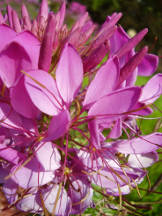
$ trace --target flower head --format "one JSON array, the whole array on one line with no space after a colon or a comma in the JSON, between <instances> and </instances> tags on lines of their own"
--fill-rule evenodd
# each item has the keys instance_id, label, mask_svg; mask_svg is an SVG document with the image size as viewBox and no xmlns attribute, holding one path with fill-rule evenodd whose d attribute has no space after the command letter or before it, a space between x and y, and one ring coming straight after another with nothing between
<instances>
[{"instance_id":1,"label":"flower head","mask_svg":"<svg viewBox=\"0 0 162 216\"><path fill-rule=\"evenodd\" d=\"M148 54L147 46L136 52L135 47L143 38L147 32L146 28L131 38L125 32L117 23L122 14L115 13L108 17L103 25L99 28L93 23L85 9L75 3L73 10L77 7L82 11L73 26L69 28L64 22L66 11L66 5L64 1L57 13L49 12L47 1L43 0L37 18L32 21L25 6L22 4L22 16L19 20L17 13L9 6L7 11L8 15L8 21L1 18L0 33L0 117L1 121L0 136L0 171L2 175L0 180L3 185L3 191L9 203L24 211L36 213L48 212L53 215L67 215L80 213L93 204L92 200L94 184L105 190L106 194L117 196L128 193L141 182L146 174L145 168L151 165L159 159L156 151L162 144L161 133L155 133L144 136L139 133L138 126L135 122L136 118L149 115L153 111L149 106L159 97L162 91L161 73L156 75L143 87L134 86L138 73L146 76L153 74L158 64L158 57L152 54ZM125 133L127 138L123 138L122 133Z\"/></svg>"}]
</instances>

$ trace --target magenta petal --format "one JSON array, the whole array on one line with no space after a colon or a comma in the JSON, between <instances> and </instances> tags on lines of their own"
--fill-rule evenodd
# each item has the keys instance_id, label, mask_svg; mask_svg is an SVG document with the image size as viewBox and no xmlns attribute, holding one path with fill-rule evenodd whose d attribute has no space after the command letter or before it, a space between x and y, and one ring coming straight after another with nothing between
<instances>
[{"instance_id":1,"label":"magenta petal","mask_svg":"<svg viewBox=\"0 0 162 216\"><path fill-rule=\"evenodd\" d=\"M16 34L17 33L6 25L0 25L0 36L1 34L0 41L0 51L12 40L15 38Z\"/></svg>"},{"instance_id":2,"label":"magenta petal","mask_svg":"<svg viewBox=\"0 0 162 216\"><path fill-rule=\"evenodd\" d=\"M141 76L149 76L153 74L156 70L159 62L158 56L151 54L146 54L142 62L139 64L138 69L138 74Z\"/></svg>"},{"instance_id":3,"label":"magenta petal","mask_svg":"<svg viewBox=\"0 0 162 216\"><path fill-rule=\"evenodd\" d=\"M31 61L29 55L28 55L23 47L17 43L14 42L5 47L0 54L0 75L2 80L8 88L14 85L17 79L22 75L20 72L21 70L25 70L31 69ZM16 53L15 51L16 49Z\"/></svg>"},{"instance_id":4,"label":"magenta petal","mask_svg":"<svg viewBox=\"0 0 162 216\"><path fill-rule=\"evenodd\" d=\"M60 112L58 115L53 117L49 125L47 133L47 138L44 139L46 140L55 140L64 135L67 131L70 121L70 114L68 110L63 110L65 111Z\"/></svg>"},{"instance_id":5,"label":"magenta petal","mask_svg":"<svg viewBox=\"0 0 162 216\"><path fill-rule=\"evenodd\" d=\"M1 158L10 162L14 164L18 164L20 161L21 160L24 158L23 154L10 147L7 147L5 144L4 146L1 142L0 147L0 156Z\"/></svg>"},{"instance_id":6,"label":"magenta petal","mask_svg":"<svg viewBox=\"0 0 162 216\"><path fill-rule=\"evenodd\" d=\"M153 111L150 107L146 107L146 104L142 103L138 102L140 103L138 103L133 107L134 113L133 111L133 115L142 115L140 116L150 115Z\"/></svg>"},{"instance_id":7,"label":"magenta petal","mask_svg":"<svg viewBox=\"0 0 162 216\"><path fill-rule=\"evenodd\" d=\"M30 68L30 70L35 69L39 68L38 67L38 63L40 51L40 42L31 32L25 31L19 34L14 38L13 42L15 42L24 48L24 49L29 56L32 63L32 64Z\"/></svg>"},{"instance_id":8,"label":"magenta petal","mask_svg":"<svg viewBox=\"0 0 162 216\"><path fill-rule=\"evenodd\" d=\"M142 30L132 38L128 40L128 42L124 44L123 45L116 53L116 54L119 58L121 57L133 49L143 38L147 33L148 31L148 29L144 29Z\"/></svg>"},{"instance_id":9,"label":"magenta petal","mask_svg":"<svg viewBox=\"0 0 162 216\"><path fill-rule=\"evenodd\" d=\"M57 89L55 81L51 75L46 72L42 70L33 70L28 72L29 76L26 75L25 80L25 86L28 93L34 105L40 110L45 113L49 115L56 115L61 111L62 107L62 102L58 92Z\"/></svg>"},{"instance_id":10,"label":"magenta petal","mask_svg":"<svg viewBox=\"0 0 162 216\"><path fill-rule=\"evenodd\" d=\"M45 31L43 39L41 46L39 60L39 69L40 69L44 70L48 72L49 69L51 65L51 63L53 52L53 44L55 36L55 27L56 23L54 14L50 13L47 21L47 25Z\"/></svg>"},{"instance_id":11,"label":"magenta petal","mask_svg":"<svg viewBox=\"0 0 162 216\"><path fill-rule=\"evenodd\" d=\"M97 116L97 115L104 118L105 117L112 117L117 115L118 116L123 114L126 112L131 111L131 109L137 102L139 98L141 91L141 89L137 87L134 87L130 88L126 88L112 93L102 98L93 105L90 109L88 115L91 116Z\"/></svg>"},{"instance_id":12,"label":"magenta petal","mask_svg":"<svg viewBox=\"0 0 162 216\"><path fill-rule=\"evenodd\" d=\"M24 83L24 78L21 78L17 85L10 90L11 103L15 111L19 113L25 117L28 118L37 118L39 114L39 110L35 107L30 98L25 88Z\"/></svg>"},{"instance_id":13,"label":"magenta petal","mask_svg":"<svg viewBox=\"0 0 162 216\"><path fill-rule=\"evenodd\" d=\"M127 41L128 43L129 38L125 31L124 30L121 26L119 26L116 31L112 36L110 39L110 52L111 56L115 54Z\"/></svg>"},{"instance_id":14,"label":"magenta petal","mask_svg":"<svg viewBox=\"0 0 162 216\"><path fill-rule=\"evenodd\" d=\"M119 120L116 120L115 124L114 124L112 129L111 130L111 131L108 136L110 138L111 138L115 139L121 136L122 134L122 123L121 119L117 119Z\"/></svg>"},{"instance_id":15,"label":"magenta petal","mask_svg":"<svg viewBox=\"0 0 162 216\"><path fill-rule=\"evenodd\" d=\"M114 145L115 149L119 152L129 154L137 154L148 153L154 151L159 148L162 144L162 134L160 133L154 133L149 135L138 137L140 138L135 138L131 140L122 141L115 144L114 142Z\"/></svg>"},{"instance_id":16,"label":"magenta petal","mask_svg":"<svg viewBox=\"0 0 162 216\"><path fill-rule=\"evenodd\" d=\"M56 71L56 81L58 89L65 103L69 104L71 103L78 92L81 86L82 81L83 77L83 68L82 61L80 57L73 47L68 44L66 44L62 52Z\"/></svg>"},{"instance_id":17,"label":"magenta petal","mask_svg":"<svg viewBox=\"0 0 162 216\"><path fill-rule=\"evenodd\" d=\"M88 88L85 98L83 102L83 105L86 106L93 103L98 100L104 96L108 94L113 90L114 90L118 82L120 70L119 72L119 65L118 58L110 58L106 63L106 64L101 67L98 71L94 79ZM105 80L107 80L106 84L105 81Z\"/></svg>"},{"instance_id":18,"label":"magenta petal","mask_svg":"<svg viewBox=\"0 0 162 216\"><path fill-rule=\"evenodd\" d=\"M143 87L142 92L140 99L140 102L147 104L151 104L152 103L157 99L159 98L162 93L162 74L158 73L160 74L157 74L149 80L147 84Z\"/></svg>"},{"instance_id":19,"label":"magenta petal","mask_svg":"<svg viewBox=\"0 0 162 216\"><path fill-rule=\"evenodd\" d=\"M120 76L119 83L121 83L128 78L130 79L130 75L132 78L132 73L133 75L136 68L142 60L144 57L148 49L149 48L145 47L143 48L133 56L130 59L127 63L127 64L124 65L120 71Z\"/></svg>"},{"instance_id":20,"label":"magenta petal","mask_svg":"<svg viewBox=\"0 0 162 216\"><path fill-rule=\"evenodd\" d=\"M90 139L93 146L97 149L101 147L100 140L100 136L99 125L98 125L96 120L91 120L90 122L89 120L88 127L89 131L91 135Z\"/></svg>"}]
</instances>

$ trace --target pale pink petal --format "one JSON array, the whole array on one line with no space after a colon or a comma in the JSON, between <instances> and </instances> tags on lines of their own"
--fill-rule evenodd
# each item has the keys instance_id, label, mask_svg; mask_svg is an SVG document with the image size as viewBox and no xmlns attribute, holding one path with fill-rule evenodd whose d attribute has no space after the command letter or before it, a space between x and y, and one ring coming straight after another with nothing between
<instances>
[{"instance_id":1,"label":"pale pink petal","mask_svg":"<svg viewBox=\"0 0 162 216\"><path fill-rule=\"evenodd\" d=\"M25 195L27 196L21 199L20 200L16 205L16 207L22 211L29 212L38 213L43 211L42 207L39 205L38 204L36 201L36 194L28 193L30 194Z\"/></svg>"},{"instance_id":2,"label":"pale pink petal","mask_svg":"<svg viewBox=\"0 0 162 216\"><path fill-rule=\"evenodd\" d=\"M52 142L48 142L44 143L42 141L39 146L37 150L36 149L36 154L35 154L37 158L43 167L44 167L45 171L51 171L55 172L53 171L57 169L60 167L60 162L61 158L60 154Z\"/></svg>"},{"instance_id":3,"label":"pale pink petal","mask_svg":"<svg viewBox=\"0 0 162 216\"><path fill-rule=\"evenodd\" d=\"M25 80L25 86L28 93L34 105L41 111L49 115L56 115L60 112L63 107L62 108L62 103L61 99L57 90L56 84L54 79L51 75L46 72L42 70L32 70L34 71L29 71L28 75L30 76L26 75Z\"/></svg>"},{"instance_id":4,"label":"pale pink petal","mask_svg":"<svg viewBox=\"0 0 162 216\"><path fill-rule=\"evenodd\" d=\"M106 189L111 188L118 188L117 185L118 183L121 187L122 186L129 184L129 181L132 181L133 178L134 180L138 178L138 175L135 173L131 171L124 169L127 174L126 176L122 169L117 169L113 168L113 167L109 169L109 168L98 167L96 171L96 174L94 171L93 178L93 183L98 185L98 186L106 188ZM117 176L116 174L117 172ZM120 175L120 179L119 177Z\"/></svg>"},{"instance_id":5,"label":"pale pink petal","mask_svg":"<svg viewBox=\"0 0 162 216\"><path fill-rule=\"evenodd\" d=\"M37 201L41 206L42 204L41 198L42 197L44 204L48 211L51 213L53 212L54 207L55 205L55 208L54 215L63 216L68 216L71 209L71 202L69 197L68 196L66 191L63 186L59 185L51 185L50 187L41 191L41 197L40 196L37 197Z\"/></svg>"},{"instance_id":6,"label":"pale pink petal","mask_svg":"<svg viewBox=\"0 0 162 216\"><path fill-rule=\"evenodd\" d=\"M22 128L22 122L20 116L13 110L9 104L5 103L0 103L0 121L1 121L0 125L4 127L14 129L18 128Z\"/></svg>"},{"instance_id":7,"label":"pale pink petal","mask_svg":"<svg viewBox=\"0 0 162 216\"><path fill-rule=\"evenodd\" d=\"M51 181L54 177L54 173L51 171L44 171L44 170L41 166L39 162L34 158L25 166L21 167L21 165L15 166L11 171L12 174L13 172L11 179L19 185L20 187L24 188L37 187L46 184Z\"/></svg>"},{"instance_id":8,"label":"pale pink petal","mask_svg":"<svg viewBox=\"0 0 162 216\"><path fill-rule=\"evenodd\" d=\"M154 151L149 153L143 154L133 154L129 155L128 160L129 167L130 166L136 168L146 168L150 166L156 162L157 160L158 162L158 156L157 152Z\"/></svg>"},{"instance_id":9,"label":"pale pink petal","mask_svg":"<svg viewBox=\"0 0 162 216\"><path fill-rule=\"evenodd\" d=\"M121 186L120 189L120 193L119 190L116 186L116 188L110 188L106 190L107 193L113 196L119 196L120 194L125 195L130 193L130 189L129 185L124 185L126 186Z\"/></svg>"},{"instance_id":10,"label":"pale pink petal","mask_svg":"<svg viewBox=\"0 0 162 216\"><path fill-rule=\"evenodd\" d=\"M140 99L140 102L147 104L151 104L152 103L157 99L159 98L162 93L162 74L158 73L160 74L157 74L150 79L147 84L143 87L142 92Z\"/></svg>"},{"instance_id":11,"label":"pale pink petal","mask_svg":"<svg viewBox=\"0 0 162 216\"><path fill-rule=\"evenodd\" d=\"M130 140L126 140L115 143L114 144L115 149L119 152L129 154L137 154L148 153L154 151L159 148L162 144L162 134L160 133L154 133L149 135L138 137L140 138L134 138Z\"/></svg>"},{"instance_id":12,"label":"pale pink petal","mask_svg":"<svg viewBox=\"0 0 162 216\"><path fill-rule=\"evenodd\" d=\"M68 44L66 44L62 52L59 63L58 63L56 71L56 81L58 89L65 103L70 104L73 100L74 98L77 94L81 86L82 81L83 77L83 68L82 61L80 57L73 47Z\"/></svg>"}]
</instances>

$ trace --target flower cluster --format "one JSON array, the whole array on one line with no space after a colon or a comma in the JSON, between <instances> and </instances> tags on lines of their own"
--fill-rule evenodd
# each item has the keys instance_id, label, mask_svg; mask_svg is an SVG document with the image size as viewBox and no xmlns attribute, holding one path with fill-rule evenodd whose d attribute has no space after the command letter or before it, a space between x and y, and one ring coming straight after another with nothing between
<instances>
[{"instance_id":1,"label":"flower cluster","mask_svg":"<svg viewBox=\"0 0 162 216\"><path fill-rule=\"evenodd\" d=\"M135 51L135 47L147 33L147 29L142 30L131 39L117 23L122 14L115 13L107 17L106 21L100 28L92 22L87 12L82 13L70 30L64 22L66 11L66 6L64 1L57 13L49 12L47 1L43 0L37 18L31 22L26 6L22 4L22 16L19 20L17 13L8 5L6 17L0 16L0 125L0 182L3 186L3 191L10 205L14 205L22 211L37 213L48 212L52 215L60 216L81 213L87 208L92 205L93 185L97 185L107 193L116 196L128 193L141 182L146 174L145 168L151 165L159 159L156 151L162 143L162 134L157 132L145 136L141 135L135 120L139 117L149 115L152 111L150 105L160 96L162 89L162 74L155 74L143 88L135 86L137 74L147 76L154 73L158 64L158 57L148 53L148 48L144 47L139 52ZM126 135L123 140L122 133Z\"/></svg>"}]
</instances>

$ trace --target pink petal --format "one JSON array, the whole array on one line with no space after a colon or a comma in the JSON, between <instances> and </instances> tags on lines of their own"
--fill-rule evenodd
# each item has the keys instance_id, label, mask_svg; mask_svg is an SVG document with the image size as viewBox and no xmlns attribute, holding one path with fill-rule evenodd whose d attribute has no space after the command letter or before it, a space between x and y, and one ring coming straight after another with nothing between
<instances>
[{"instance_id":1,"label":"pink petal","mask_svg":"<svg viewBox=\"0 0 162 216\"><path fill-rule=\"evenodd\" d=\"M29 56L26 52L24 48L22 46L15 42L12 42L12 43L5 47L6 48L2 50L0 54L0 69L1 73L0 74L1 78L4 83L8 88L14 85L17 79L22 75L20 72L22 70L26 70L24 71L31 69L31 65L32 63ZM16 49L16 53L15 51Z\"/></svg>"},{"instance_id":2,"label":"pink petal","mask_svg":"<svg viewBox=\"0 0 162 216\"><path fill-rule=\"evenodd\" d=\"M62 27L64 20L66 12L66 3L64 0L59 10L56 15L56 23L57 21L56 25L56 29L59 30L60 30L61 26Z\"/></svg>"},{"instance_id":3,"label":"pink petal","mask_svg":"<svg viewBox=\"0 0 162 216\"><path fill-rule=\"evenodd\" d=\"M41 205L40 207L36 201L36 194L33 194L29 192L29 196L27 193L27 196L21 199L20 200L16 205L16 207L22 211L28 212L39 213L37 212L41 212L43 211Z\"/></svg>"},{"instance_id":4,"label":"pink petal","mask_svg":"<svg viewBox=\"0 0 162 216\"><path fill-rule=\"evenodd\" d=\"M146 104L142 103L140 103L140 102L136 104L133 108L134 112L133 111L133 115L139 115L143 116L151 114L153 111L150 107L146 107Z\"/></svg>"},{"instance_id":5,"label":"pink petal","mask_svg":"<svg viewBox=\"0 0 162 216\"><path fill-rule=\"evenodd\" d=\"M35 107L30 98L25 88L24 83L24 78L21 78L17 85L10 90L11 103L15 111L27 118L37 118L39 114L39 110Z\"/></svg>"},{"instance_id":6,"label":"pink petal","mask_svg":"<svg viewBox=\"0 0 162 216\"><path fill-rule=\"evenodd\" d=\"M96 173L94 171L93 178L93 183L98 185L99 186L103 188L103 187L107 189L110 188L118 188L117 185L118 183L121 186L128 185L130 180L131 182L133 178L134 180L138 178L138 174L135 173L130 170L131 171L124 169L125 173L121 170L123 169L117 169L113 168L113 167L109 169L109 168L98 167ZM124 174L127 173L127 175ZM120 177L120 178L118 177L119 175ZM117 176L116 174L117 172ZM129 178L129 181L128 180Z\"/></svg>"},{"instance_id":7,"label":"pink petal","mask_svg":"<svg viewBox=\"0 0 162 216\"><path fill-rule=\"evenodd\" d=\"M120 71L120 76L119 83L121 83L128 78L129 78L129 77L134 71L139 64L143 59L148 49L149 48L145 47L143 48L133 56L130 59L127 63L127 64L124 65Z\"/></svg>"},{"instance_id":8,"label":"pink petal","mask_svg":"<svg viewBox=\"0 0 162 216\"><path fill-rule=\"evenodd\" d=\"M130 166L136 168L146 168L150 166L156 162L157 160L158 162L158 156L157 152L149 152L151 153L141 154L133 154L129 155L128 160L129 167Z\"/></svg>"},{"instance_id":9,"label":"pink petal","mask_svg":"<svg viewBox=\"0 0 162 216\"><path fill-rule=\"evenodd\" d=\"M81 86L82 81L83 77L83 68L82 61L80 57L74 49L73 47L68 44L66 44L62 52L56 71L56 81L58 89L65 103L70 104L73 100L74 98L77 94Z\"/></svg>"},{"instance_id":10,"label":"pink petal","mask_svg":"<svg viewBox=\"0 0 162 216\"><path fill-rule=\"evenodd\" d=\"M14 148L8 147L5 145L4 146L1 142L0 147L0 156L1 158L10 162L14 164L18 164L20 161L21 160L24 158L23 154L18 152L19 151L12 149Z\"/></svg>"},{"instance_id":11,"label":"pink petal","mask_svg":"<svg viewBox=\"0 0 162 216\"><path fill-rule=\"evenodd\" d=\"M78 214L82 213L86 209L92 204L92 201L93 191L88 184L89 183L84 183L80 180L79 179L72 182L72 186L70 186L69 191L69 195L73 204L72 205L72 209L71 214L77 215Z\"/></svg>"},{"instance_id":12,"label":"pink petal","mask_svg":"<svg viewBox=\"0 0 162 216\"><path fill-rule=\"evenodd\" d=\"M46 0L42 0L40 8L39 13L37 18L40 23L41 18L43 18L45 22L48 17L48 1Z\"/></svg>"},{"instance_id":13,"label":"pink petal","mask_svg":"<svg viewBox=\"0 0 162 216\"><path fill-rule=\"evenodd\" d=\"M56 115L60 112L63 107L62 108L62 103L61 99L57 90L56 84L54 79L51 75L46 72L42 70L32 70L34 71L29 71L28 75L30 76L26 75L25 80L25 86L28 93L34 105L40 110L45 113L49 115Z\"/></svg>"},{"instance_id":14,"label":"pink petal","mask_svg":"<svg viewBox=\"0 0 162 216\"><path fill-rule=\"evenodd\" d=\"M140 102L147 104L151 104L152 103L157 99L159 98L162 93L162 74L158 73L160 74L157 74L147 82L147 84L143 87L142 92L142 94L140 98Z\"/></svg>"},{"instance_id":15,"label":"pink petal","mask_svg":"<svg viewBox=\"0 0 162 216\"><path fill-rule=\"evenodd\" d=\"M54 173L51 171L48 172L43 170L41 166L40 168L40 163L34 158L25 166L21 167L21 165L15 166L11 171L13 174L11 178L16 183L23 188L37 187L45 184L51 181L54 177ZM22 180L23 178L23 182Z\"/></svg>"},{"instance_id":16,"label":"pink petal","mask_svg":"<svg viewBox=\"0 0 162 216\"><path fill-rule=\"evenodd\" d=\"M129 154L143 154L148 153L154 151L159 148L162 144L162 134L160 133L154 133L149 135L138 137L140 138L135 138L131 140L125 140L115 144L114 142L114 145L115 149L119 152Z\"/></svg>"},{"instance_id":17,"label":"pink petal","mask_svg":"<svg viewBox=\"0 0 162 216\"><path fill-rule=\"evenodd\" d=\"M16 32L10 28L6 25L0 25L0 36L1 34L0 41L0 52L6 45L6 44L10 43L10 41L14 39L16 35Z\"/></svg>"},{"instance_id":18,"label":"pink petal","mask_svg":"<svg viewBox=\"0 0 162 216\"><path fill-rule=\"evenodd\" d=\"M146 54L143 60L139 65L138 68L138 72L140 76L149 76L153 74L156 70L159 62L158 56L151 54Z\"/></svg>"},{"instance_id":19,"label":"pink petal","mask_svg":"<svg viewBox=\"0 0 162 216\"><path fill-rule=\"evenodd\" d=\"M43 167L44 167L45 171L53 171L53 172L60 167L60 162L61 158L60 154L56 148L55 148L53 143L52 142L48 142L44 143L42 141L38 147L38 149L37 149L35 154L37 158Z\"/></svg>"},{"instance_id":20,"label":"pink petal","mask_svg":"<svg viewBox=\"0 0 162 216\"><path fill-rule=\"evenodd\" d=\"M43 39L41 46L39 60L39 69L40 69L44 70L48 72L49 68L50 70L51 63L53 52L53 44L55 36L55 27L56 23L54 14L50 13L47 21L47 25L45 31Z\"/></svg>"},{"instance_id":21,"label":"pink petal","mask_svg":"<svg viewBox=\"0 0 162 216\"><path fill-rule=\"evenodd\" d=\"M131 109L137 102L139 98L141 91L141 89L137 87L134 87L130 88L126 88L112 93L102 98L93 105L90 109L88 113L89 116L99 116L103 118L107 117L111 117L110 118L117 115L118 116L123 114L126 112L131 111Z\"/></svg>"},{"instance_id":22,"label":"pink petal","mask_svg":"<svg viewBox=\"0 0 162 216\"><path fill-rule=\"evenodd\" d=\"M38 63L40 51L40 42L32 33L28 31L24 31L19 34L14 38L13 42L15 42L24 48L24 49L29 56L32 63L32 64L30 68L30 70L35 69L39 68L38 67Z\"/></svg>"},{"instance_id":23,"label":"pink petal","mask_svg":"<svg viewBox=\"0 0 162 216\"><path fill-rule=\"evenodd\" d=\"M61 189L59 185L51 185L50 187L41 191L41 196L43 199L44 205L51 214L53 211L55 205L55 210L54 215L63 216L68 216L71 209L71 203L70 199L67 194L66 190L61 185ZM40 205L42 205L41 198L39 197L38 196L37 200Z\"/></svg>"},{"instance_id":24,"label":"pink petal","mask_svg":"<svg viewBox=\"0 0 162 216\"><path fill-rule=\"evenodd\" d=\"M63 110L65 111L60 112L58 115L53 117L49 125L47 133L47 138L44 139L46 140L55 140L59 138L65 134L66 133L69 126L70 120L70 114L68 110Z\"/></svg>"},{"instance_id":25,"label":"pink petal","mask_svg":"<svg viewBox=\"0 0 162 216\"><path fill-rule=\"evenodd\" d=\"M21 12L22 17L23 21L23 28L26 30L31 30L31 22L29 14L27 9L24 3L23 5L22 3Z\"/></svg>"},{"instance_id":26,"label":"pink petal","mask_svg":"<svg viewBox=\"0 0 162 216\"><path fill-rule=\"evenodd\" d=\"M110 58L106 63L106 64L101 67L98 71L94 79L91 83L87 90L87 91L83 104L85 106L89 105L95 102L104 96L108 94L113 90L114 90L118 82L120 70L119 72L119 63L117 58ZM105 80L107 80L106 84L105 81Z\"/></svg>"},{"instance_id":27,"label":"pink petal","mask_svg":"<svg viewBox=\"0 0 162 216\"><path fill-rule=\"evenodd\" d=\"M12 10L12 15L13 29L17 32L21 32L22 31L21 26L18 15L15 10Z\"/></svg>"},{"instance_id":28,"label":"pink petal","mask_svg":"<svg viewBox=\"0 0 162 216\"><path fill-rule=\"evenodd\" d=\"M113 196L119 196L120 195L119 190L118 188L108 188L106 191L107 193ZM130 193L130 187L127 185L122 186L120 187L120 191L122 195L125 195Z\"/></svg>"},{"instance_id":29,"label":"pink petal","mask_svg":"<svg viewBox=\"0 0 162 216\"><path fill-rule=\"evenodd\" d=\"M115 54L120 58L121 57L133 49L143 38L147 33L148 31L148 29L144 29L142 30L132 38L128 40L128 42L123 45Z\"/></svg>"},{"instance_id":30,"label":"pink petal","mask_svg":"<svg viewBox=\"0 0 162 216\"><path fill-rule=\"evenodd\" d=\"M116 31L112 36L110 39L110 52L111 56L115 54L129 39L129 37L122 27L120 26L119 26Z\"/></svg>"},{"instance_id":31,"label":"pink petal","mask_svg":"<svg viewBox=\"0 0 162 216\"><path fill-rule=\"evenodd\" d=\"M112 129L111 130L111 131L108 136L110 138L116 139L117 138L121 136L122 134L122 123L121 119L118 119L115 123Z\"/></svg>"},{"instance_id":32,"label":"pink petal","mask_svg":"<svg viewBox=\"0 0 162 216\"><path fill-rule=\"evenodd\" d=\"M8 204L13 204L17 199L18 198L18 194L16 193L18 188L17 189L17 184L10 179L4 182L6 183L2 186L4 187L2 188L6 198L8 199L6 200L10 203Z\"/></svg>"},{"instance_id":33,"label":"pink petal","mask_svg":"<svg viewBox=\"0 0 162 216\"><path fill-rule=\"evenodd\" d=\"M14 129L21 128L22 128L22 122L20 116L11 108L9 104L5 103L0 103L0 116L1 126L8 128Z\"/></svg>"}]
</instances>

